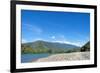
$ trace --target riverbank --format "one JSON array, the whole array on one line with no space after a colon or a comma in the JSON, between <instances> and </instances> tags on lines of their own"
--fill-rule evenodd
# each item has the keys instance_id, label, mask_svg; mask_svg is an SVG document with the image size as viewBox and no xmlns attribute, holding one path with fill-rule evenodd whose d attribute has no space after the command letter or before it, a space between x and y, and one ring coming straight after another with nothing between
<instances>
[{"instance_id":1,"label":"riverbank","mask_svg":"<svg viewBox=\"0 0 100 73\"><path fill-rule=\"evenodd\" d=\"M77 52L73 53L66 53L60 54L56 54L43 58L41 58L35 61L33 59L33 62L44 62L57 61L67 61L80 60L89 60L90 58L90 52Z\"/></svg>"}]
</instances>

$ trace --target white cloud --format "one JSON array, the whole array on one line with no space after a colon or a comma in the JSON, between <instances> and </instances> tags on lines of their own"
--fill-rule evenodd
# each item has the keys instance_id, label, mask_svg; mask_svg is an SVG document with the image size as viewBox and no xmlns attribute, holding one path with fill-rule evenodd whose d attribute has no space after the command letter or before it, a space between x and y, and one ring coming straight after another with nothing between
<instances>
[{"instance_id":1,"label":"white cloud","mask_svg":"<svg viewBox=\"0 0 100 73\"><path fill-rule=\"evenodd\" d=\"M52 40L53 39L57 38L55 36L51 36Z\"/></svg>"},{"instance_id":2,"label":"white cloud","mask_svg":"<svg viewBox=\"0 0 100 73\"><path fill-rule=\"evenodd\" d=\"M74 45L81 47L82 46L79 42L73 43L75 42L63 41L54 41L52 42L57 42L62 43Z\"/></svg>"},{"instance_id":3,"label":"white cloud","mask_svg":"<svg viewBox=\"0 0 100 73\"><path fill-rule=\"evenodd\" d=\"M27 40L23 39L22 38L22 43L24 43L29 42Z\"/></svg>"},{"instance_id":4,"label":"white cloud","mask_svg":"<svg viewBox=\"0 0 100 73\"><path fill-rule=\"evenodd\" d=\"M25 25L25 29L31 31L29 32L33 32L35 34L40 34L44 31L39 27L34 25L28 24L23 24Z\"/></svg>"},{"instance_id":5,"label":"white cloud","mask_svg":"<svg viewBox=\"0 0 100 73\"><path fill-rule=\"evenodd\" d=\"M82 46L84 43L85 42L76 41L74 42L70 41L66 38L65 37L64 35L60 35L56 36L52 36L52 39L55 39L51 41L53 42L57 42L61 43L70 44L78 46Z\"/></svg>"},{"instance_id":6,"label":"white cloud","mask_svg":"<svg viewBox=\"0 0 100 73\"><path fill-rule=\"evenodd\" d=\"M44 31L38 27L34 26L32 27L32 31L38 34L40 34Z\"/></svg>"},{"instance_id":7,"label":"white cloud","mask_svg":"<svg viewBox=\"0 0 100 73\"><path fill-rule=\"evenodd\" d=\"M32 40L33 42L39 40L44 40L41 38L35 38Z\"/></svg>"}]
</instances>

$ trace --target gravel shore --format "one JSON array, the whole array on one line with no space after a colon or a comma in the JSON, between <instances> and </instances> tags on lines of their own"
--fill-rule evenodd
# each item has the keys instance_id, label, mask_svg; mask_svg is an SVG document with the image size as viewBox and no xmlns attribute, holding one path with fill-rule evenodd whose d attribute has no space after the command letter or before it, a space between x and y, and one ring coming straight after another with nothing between
<instances>
[{"instance_id":1,"label":"gravel shore","mask_svg":"<svg viewBox=\"0 0 100 73\"><path fill-rule=\"evenodd\" d=\"M58 54L54 54L50 56L45 58L41 58L35 61L36 62L44 62L57 61L69 61L73 60L71 61L76 60L89 60L90 58L90 52L77 52L73 53L68 53ZM33 60L33 62L34 62L34 61Z\"/></svg>"}]
</instances>

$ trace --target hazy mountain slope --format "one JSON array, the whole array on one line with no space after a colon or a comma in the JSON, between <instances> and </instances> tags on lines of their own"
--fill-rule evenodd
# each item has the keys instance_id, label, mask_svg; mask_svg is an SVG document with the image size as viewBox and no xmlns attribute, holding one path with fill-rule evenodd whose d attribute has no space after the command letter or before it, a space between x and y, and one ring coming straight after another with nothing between
<instances>
[{"instance_id":1,"label":"hazy mountain slope","mask_svg":"<svg viewBox=\"0 0 100 73\"><path fill-rule=\"evenodd\" d=\"M74 45L68 44L59 43L49 42L39 40L39 41L32 42L30 43L26 43L22 44L22 52L27 53L28 50L30 53L36 53L34 52L39 53L43 53L46 52L53 53L57 52L55 53L65 52L78 51L79 51L79 47Z\"/></svg>"},{"instance_id":2,"label":"hazy mountain slope","mask_svg":"<svg viewBox=\"0 0 100 73\"><path fill-rule=\"evenodd\" d=\"M45 48L48 48L53 49L51 48L59 49L64 48L62 49L71 48L79 48L79 47L74 45L61 43L57 43L51 42L42 41L38 40L40 41L30 42L32 43L26 43L22 45L24 45L31 46L29 47L35 48L41 45Z\"/></svg>"}]
</instances>

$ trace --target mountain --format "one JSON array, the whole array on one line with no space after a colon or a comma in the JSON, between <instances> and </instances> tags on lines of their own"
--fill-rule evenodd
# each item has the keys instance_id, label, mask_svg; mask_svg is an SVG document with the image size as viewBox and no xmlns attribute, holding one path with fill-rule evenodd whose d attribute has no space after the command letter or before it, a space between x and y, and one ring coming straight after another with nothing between
<instances>
[{"instance_id":1,"label":"mountain","mask_svg":"<svg viewBox=\"0 0 100 73\"><path fill-rule=\"evenodd\" d=\"M81 49L82 53L84 51L90 51L90 41L86 43Z\"/></svg>"},{"instance_id":2,"label":"mountain","mask_svg":"<svg viewBox=\"0 0 100 73\"><path fill-rule=\"evenodd\" d=\"M80 47L74 45L61 43L54 42L50 42L39 40L38 41L27 43L22 44L22 53L55 53L68 52L75 51L79 51L79 49Z\"/></svg>"},{"instance_id":3,"label":"mountain","mask_svg":"<svg viewBox=\"0 0 100 73\"><path fill-rule=\"evenodd\" d=\"M62 49L71 48L79 48L79 47L74 45L62 43L52 42L50 42L38 40L38 41L33 42L29 43L26 43L22 45L27 45L33 48L35 48L41 45L42 47L46 48L55 49L53 48L58 49L64 48Z\"/></svg>"}]
</instances>

